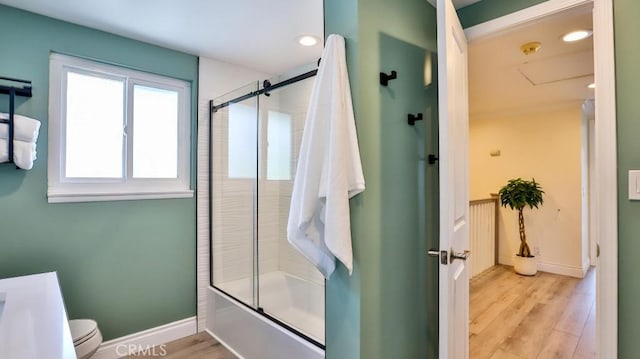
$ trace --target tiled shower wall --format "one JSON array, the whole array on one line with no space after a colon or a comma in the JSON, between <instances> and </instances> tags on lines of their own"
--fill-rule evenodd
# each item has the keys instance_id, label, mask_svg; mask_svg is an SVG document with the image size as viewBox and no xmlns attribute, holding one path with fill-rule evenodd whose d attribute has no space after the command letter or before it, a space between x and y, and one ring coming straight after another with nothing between
<instances>
[{"instance_id":1,"label":"tiled shower wall","mask_svg":"<svg viewBox=\"0 0 640 359\"><path fill-rule=\"evenodd\" d=\"M290 201L293 185L293 180L290 181L281 181L280 185L281 193L279 198L281 215L280 221L279 252L279 269L290 274L313 282L324 286L324 278L317 269L313 266L287 242L286 231ZM293 138L292 143L293 151L291 168L292 170L292 180L295 174L298 156L302 138L305 123L309 100L312 91L313 83L313 78L289 86L283 89L278 98L279 111L292 115L292 132Z\"/></svg>"},{"instance_id":2,"label":"tiled shower wall","mask_svg":"<svg viewBox=\"0 0 640 359\"><path fill-rule=\"evenodd\" d=\"M271 93L269 97L260 96L260 178L258 185L258 196L255 196L255 181L251 179L236 179L228 177L228 108L220 110L214 118L212 142L213 152L212 184L213 224L214 241L213 246L214 282L226 282L250 277L253 272L253 262L255 246L253 242L254 210L257 201L258 255L259 273L266 273L278 270L323 285L323 278L317 270L289 244L286 238L286 231L293 180L313 79L312 78L285 87ZM269 110L290 114L292 122L292 133L291 180L270 180L266 179L267 125L265 121ZM246 104L256 104L255 100L247 100Z\"/></svg>"}]
</instances>

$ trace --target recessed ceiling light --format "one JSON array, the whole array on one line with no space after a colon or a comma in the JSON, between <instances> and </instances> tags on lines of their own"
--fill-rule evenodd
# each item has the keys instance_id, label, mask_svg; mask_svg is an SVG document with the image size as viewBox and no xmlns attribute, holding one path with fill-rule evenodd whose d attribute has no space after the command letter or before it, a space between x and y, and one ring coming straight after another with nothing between
<instances>
[{"instance_id":1,"label":"recessed ceiling light","mask_svg":"<svg viewBox=\"0 0 640 359\"><path fill-rule=\"evenodd\" d=\"M562 39L566 42L573 42L585 39L591 36L592 35L592 31L588 30L577 30L579 31L575 31L565 34Z\"/></svg>"},{"instance_id":2,"label":"recessed ceiling light","mask_svg":"<svg viewBox=\"0 0 640 359\"><path fill-rule=\"evenodd\" d=\"M298 38L298 41L300 45L310 47L310 46L314 46L318 43L318 39L314 36L310 35L303 35Z\"/></svg>"},{"instance_id":3,"label":"recessed ceiling light","mask_svg":"<svg viewBox=\"0 0 640 359\"><path fill-rule=\"evenodd\" d=\"M589 89L595 89L596 86L595 83L592 83L587 86Z\"/></svg>"}]
</instances>

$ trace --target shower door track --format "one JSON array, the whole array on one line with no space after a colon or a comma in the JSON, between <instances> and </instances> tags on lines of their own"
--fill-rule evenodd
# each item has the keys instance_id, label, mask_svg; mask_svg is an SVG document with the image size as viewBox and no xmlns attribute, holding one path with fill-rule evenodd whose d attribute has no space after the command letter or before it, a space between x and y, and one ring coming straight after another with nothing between
<instances>
[{"instance_id":1,"label":"shower door track","mask_svg":"<svg viewBox=\"0 0 640 359\"><path fill-rule=\"evenodd\" d=\"M210 123L212 120L212 114L223 108L227 107L233 103L237 103L250 98L264 94L268 96L269 92L281 87L301 81L316 75L318 70L316 69L310 71L296 76L275 84L271 84L267 79L262 83L264 84L263 88L256 91L251 92L215 106L213 104L213 100L210 100L209 104L210 106Z\"/></svg>"}]
</instances>

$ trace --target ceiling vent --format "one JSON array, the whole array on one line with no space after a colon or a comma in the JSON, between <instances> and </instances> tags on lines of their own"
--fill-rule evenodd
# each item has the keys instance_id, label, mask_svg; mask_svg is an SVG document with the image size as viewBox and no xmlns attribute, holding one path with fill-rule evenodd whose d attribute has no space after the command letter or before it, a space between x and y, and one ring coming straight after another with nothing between
<instances>
[{"instance_id":1,"label":"ceiling vent","mask_svg":"<svg viewBox=\"0 0 640 359\"><path fill-rule=\"evenodd\" d=\"M582 52L536 61L528 62L518 67L519 73L527 79L532 85L536 86L591 76L593 76L594 71L593 54L590 50Z\"/></svg>"}]
</instances>

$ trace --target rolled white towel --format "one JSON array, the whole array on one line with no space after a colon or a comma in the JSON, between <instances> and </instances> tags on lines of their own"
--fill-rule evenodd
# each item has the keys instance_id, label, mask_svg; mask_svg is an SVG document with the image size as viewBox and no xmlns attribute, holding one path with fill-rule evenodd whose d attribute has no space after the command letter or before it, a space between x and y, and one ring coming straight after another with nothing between
<instances>
[{"instance_id":1,"label":"rolled white towel","mask_svg":"<svg viewBox=\"0 0 640 359\"><path fill-rule=\"evenodd\" d=\"M17 139L14 143L14 161L17 166L25 170L29 170L33 168L33 165L36 158L36 144L32 142L17 141Z\"/></svg>"},{"instance_id":2,"label":"rolled white towel","mask_svg":"<svg viewBox=\"0 0 640 359\"><path fill-rule=\"evenodd\" d=\"M22 169L29 170L33 168L33 163L36 158L36 144L34 143L14 140L14 161L15 165ZM9 159L8 154L8 139L0 139L0 162L8 162Z\"/></svg>"},{"instance_id":3,"label":"rolled white towel","mask_svg":"<svg viewBox=\"0 0 640 359\"><path fill-rule=\"evenodd\" d=\"M16 140L35 143L39 134L39 130L41 125L40 121L34 119L29 117L14 114L13 121L14 119L14 140ZM8 139L8 124L2 123L0 126L0 139ZM7 120L9 117L9 113L0 113L0 120Z\"/></svg>"}]
</instances>

